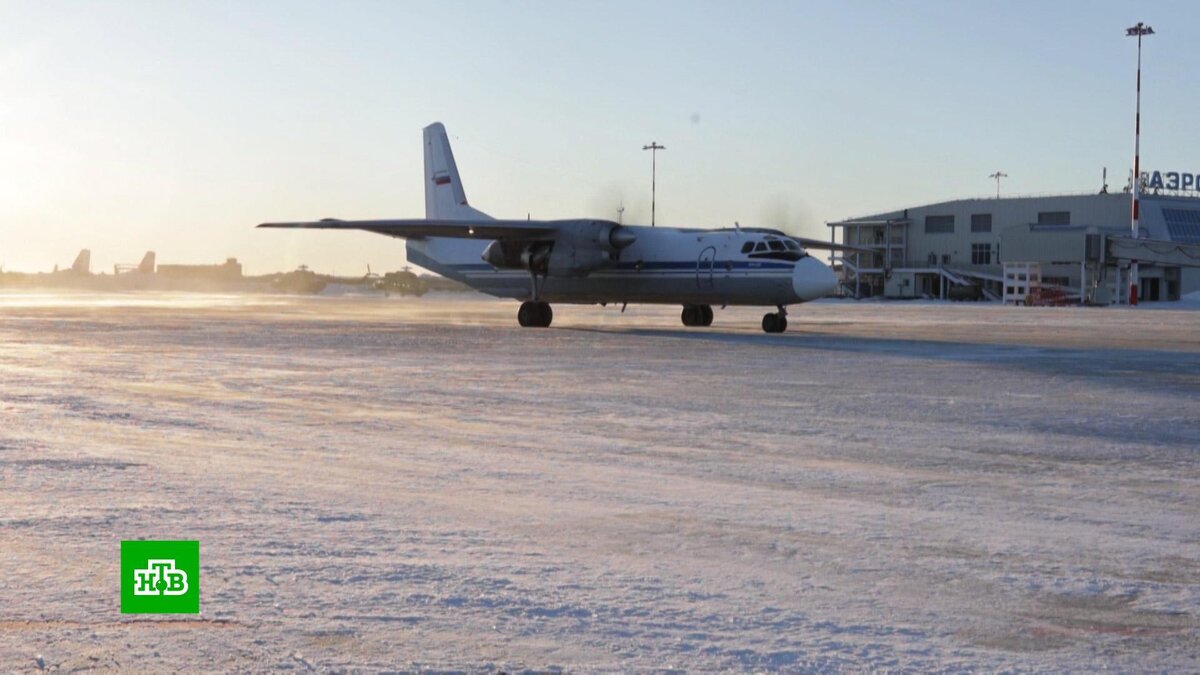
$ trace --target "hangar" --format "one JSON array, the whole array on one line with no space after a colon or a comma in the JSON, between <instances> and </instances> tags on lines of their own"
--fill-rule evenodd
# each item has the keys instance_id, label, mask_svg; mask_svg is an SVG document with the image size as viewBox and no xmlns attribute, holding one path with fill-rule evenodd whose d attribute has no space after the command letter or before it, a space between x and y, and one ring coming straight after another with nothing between
<instances>
[{"instance_id":1,"label":"hangar","mask_svg":"<svg viewBox=\"0 0 1200 675\"><path fill-rule=\"evenodd\" d=\"M852 297L1007 299L1023 289L1012 282L1036 268L1042 287L1054 289L1072 302L1105 304L1122 301L1130 260L1139 261L1139 301L1177 300L1200 289L1200 195L1193 190L1169 190L1151 185L1146 175L1142 195L1139 238L1131 238L1130 221L1132 195L1128 192L960 199L828 223L832 241L859 248L831 256L844 295Z\"/></svg>"}]
</instances>

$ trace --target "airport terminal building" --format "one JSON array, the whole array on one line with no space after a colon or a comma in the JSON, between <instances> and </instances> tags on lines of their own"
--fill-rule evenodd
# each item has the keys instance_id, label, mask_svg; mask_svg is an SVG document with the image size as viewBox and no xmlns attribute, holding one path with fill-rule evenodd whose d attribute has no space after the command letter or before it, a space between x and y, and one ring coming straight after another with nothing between
<instances>
[{"instance_id":1,"label":"airport terminal building","mask_svg":"<svg viewBox=\"0 0 1200 675\"><path fill-rule=\"evenodd\" d=\"M1130 260L1138 260L1140 301L1177 300L1200 289L1200 193L1149 189L1141 197L1140 237L1131 238L1132 195L1128 192L964 199L921 206L829 223L832 241L857 248L836 253L830 259L838 273L842 294L853 297L988 299L997 300L1024 299L1031 280L1073 302L1106 303L1125 301L1125 288Z\"/></svg>"}]
</instances>

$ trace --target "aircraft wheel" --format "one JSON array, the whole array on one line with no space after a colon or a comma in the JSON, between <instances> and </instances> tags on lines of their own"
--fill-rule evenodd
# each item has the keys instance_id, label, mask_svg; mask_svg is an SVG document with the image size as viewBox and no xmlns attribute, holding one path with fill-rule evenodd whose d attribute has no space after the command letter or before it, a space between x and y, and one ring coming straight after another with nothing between
<instances>
[{"instance_id":1,"label":"aircraft wheel","mask_svg":"<svg viewBox=\"0 0 1200 675\"><path fill-rule=\"evenodd\" d=\"M713 312L711 306L707 305L684 305L681 315L681 319L684 326L693 327L700 327L711 326L713 319Z\"/></svg>"},{"instance_id":2,"label":"aircraft wheel","mask_svg":"<svg viewBox=\"0 0 1200 675\"><path fill-rule=\"evenodd\" d=\"M785 315L774 313L765 314L762 321L762 328L765 333L783 333L787 327L787 320Z\"/></svg>"},{"instance_id":3,"label":"aircraft wheel","mask_svg":"<svg viewBox=\"0 0 1200 675\"><path fill-rule=\"evenodd\" d=\"M553 312L550 305L544 302L525 301L521 305L518 312L518 322L521 327L549 327L553 319Z\"/></svg>"},{"instance_id":4,"label":"aircraft wheel","mask_svg":"<svg viewBox=\"0 0 1200 675\"><path fill-rule=\"evenodd\" d=\"M684 305L681 314L681 321L684 326L691 327L696 325L696 308L692 305Z\"/></svg>"},{"instance_id":5,"label":"aircraft wheel","mask_svg":"<svg viewBox=\"0 0 1200 675\"><path fill-rule=\"evenodd\" d=\"M537 327L541 326L542 316L541 303L527 301L522 303L518 311L518 322L521 327Z\"/></svg>"},{"instance_id":6,"label":"aircraft wheel","mask_svg":"<svg viewBox=\"0 0 1200 675\"><path fill-rule=\"evenodd\" d=\"M530 327L534 325L534 320L536 312L535 303L529 302L523 302L518 311L518 322L521 327Z\"/></svg>"}]
</instances>

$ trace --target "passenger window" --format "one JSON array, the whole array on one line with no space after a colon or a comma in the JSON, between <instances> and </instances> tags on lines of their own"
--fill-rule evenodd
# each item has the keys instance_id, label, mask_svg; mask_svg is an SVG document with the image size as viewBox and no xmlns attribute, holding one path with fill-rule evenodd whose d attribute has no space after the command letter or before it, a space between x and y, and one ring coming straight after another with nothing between
<instances>
[{"instance_id":1,"label":"passenger window","mask_svg":"<svg viewBox=\"0 0 1200 675\"><path fill-rule=\"evenodd\" d=\"M766 244L762 242L758 242L756 248L755 247L755 252L763 252L767 250Z\"/></svg>"},{"instance_id":2,"label":"passenger window","mask_svg":"<svg viewBox=\"0 0 1200 675\"><path fill-rule=\"evenodd\" d=\"M745 254L749 253L753 250L754 246L754 242L746 242L741 249L741 253Z\"/></svg>"},{"instance_id":3,"label":"passenger window","mask_svg":"<svg viewBox=\"0 0 1200 675\"><path fill-rule=\"evenodd\" d=\"M772 251L784 251L785 249L783 243L777 240L772 240L768 242L769 246Z\"/></svg>"}]
</instances>

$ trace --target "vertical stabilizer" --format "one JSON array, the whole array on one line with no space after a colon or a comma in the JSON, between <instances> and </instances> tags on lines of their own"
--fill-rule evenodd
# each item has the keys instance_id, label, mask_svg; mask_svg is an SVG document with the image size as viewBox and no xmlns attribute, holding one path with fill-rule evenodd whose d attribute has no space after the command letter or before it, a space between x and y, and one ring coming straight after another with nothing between
<instances>
[{"instance_id":1,"label":"vertical stabilizer","mask_svg":"<svg viewBox=\"0 0 1200 675\"><path fill-rule=\"evenodd\" d=\"M72 272L79 274L90 274L90 250L84 249L80 251L71 268Z\"/></svg>"},{"instance_id":2,"label":"vertical stabilizer","mask_svg":"<svg viewBox=\"0 0 1200 675\"><path fill-rule=\"evenodd\" d=\"M478 211L469 206L445 128L441 123L433 123L424 129L425 190L426 218L460 220L489 219L489 216Z\"/></svg>"},{"instance_id":3,"label":"vertical stabilizer","mask_svg":"<svg viewBox=\"0 0 1200 675\"><path fill-rule=\"evenodd\" d=\"M156 256L154 251L148 251L143 258L137 269L138 272L144 274L153 274L155 270Z\"/></svg>"}]
</instances>

